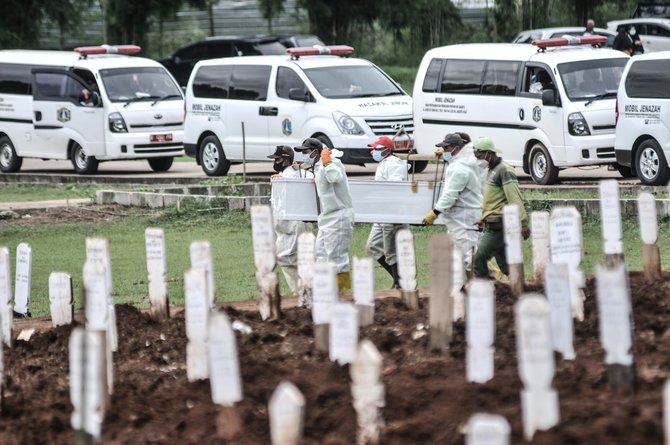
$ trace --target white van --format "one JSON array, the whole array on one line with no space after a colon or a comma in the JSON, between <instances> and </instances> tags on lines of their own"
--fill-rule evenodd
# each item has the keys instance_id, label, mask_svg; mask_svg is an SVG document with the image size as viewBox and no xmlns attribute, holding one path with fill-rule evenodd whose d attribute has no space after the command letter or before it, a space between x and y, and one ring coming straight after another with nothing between
<instances>
[{"instance_id":1,"label":"white van","mask_svg":"<svg viewBox=\"0 0 670 445\"><path fill-rule=\"evenodd\" d=\"M670 51L634 56L624 70L617 97L617 117L615 149L617 162L630 167L633 173L637 175L644 185L666 185L670 177L668 162L670 158L670 88Z\"/></svg>"},{"instance_id":2,"label":"white van","mask_svg":"<svg viewBox=\"0 0 670 445\"><path fill-rule=\"evenodd\" d=\"M312 48L289 48L286 56L250 56L242 58L225 58L202 61L195 66L188 83L186 92L185 149L187 155L194 157L208 176L226 175L231 163L245 159L266 161L277 145L299 146L308 136L318 138L328 146L344 151L342 162L360 164L372 161L368 145L380 135L394 136L405 131L411 134L413 130L412 101L402 88L380 69L367 60L318 54L323 50ZM335 46L329 48L330 54L349 55L353 49L349 47ZM402 144L411 140L403 134Z\"/></svg>"},{"instance_id":3,"label":"white van","mask_svg":"<svg viewBox=\"0 0 670 445\"><path fill-rule=\"evenodd\" d=\"M507 44L463 44L432 49L426 53L419 68L414 88L415 145L420 153L429 154L446 133L462 131L473 137L490 136L503 151L503 158L512 165L522 167L536 183L545 185L557 182L559 169L568 167L614 163L615 99L619 81L628 57L621 52L590 46L594 43L605 43L606 37L561 38L535 42L541 46ZM580 47L563 46L570 42L591 43Z\"/></svg>"},{"instance_id":4,"label":"white van","mask_svg":"<svg viewBox=\"0 0 670 445\"><path fill-rule=\"evenodd\" d=\"M117 47L104 46L79 48L74 52L11 50L0 51L0 172L17 172L21 167L23 158L32 158L70 160L76 172L82 174L96 173L99 161L138 159L147 159L153 171L166 171L172 166L173 157L183 155L183 93L171 75L158 63L149 59L109 53L136 53L140 47L129 45Z\"/></svg>"}]
</instances>

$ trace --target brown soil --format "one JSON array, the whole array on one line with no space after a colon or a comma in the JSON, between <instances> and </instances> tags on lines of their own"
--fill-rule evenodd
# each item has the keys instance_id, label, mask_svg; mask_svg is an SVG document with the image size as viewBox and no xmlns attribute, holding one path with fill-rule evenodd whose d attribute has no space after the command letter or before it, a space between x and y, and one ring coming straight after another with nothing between
<instances>
[{"instance_id":1,"label":"brown soil","mask_svg":"<svg viewBox=\"0 0 670 445\"><path fill-rule=\"evenodd\" d=\"M119 350L114 356L115 388L111 408L103 427L103 444L269 444L267 401L280 380L287 379L295 383L307 398L305 444L355 444L356 422L351 400L348 369L329 362L326 356L314 351L310 315L303 308L286 309L282 321L261 323L256 312L241 311L228 306L223 308L232 319L244 321L253 327L252 335L237 335L245 397L238 407L245 429L231 442L216 437L217 408L211 401L208 381L187 383L185 367L186 343L183 312L162 325L130 306L117 306ZM371 339L384 355L387 402L384 414L387 424L383 444L463 444L462 425L476 412L502 413L512 424L512 443L523 443L513 317L513 298L505 285L496 285L497 310L495 379L481 386L464 381L464 323L457 323L450 353L445 357L426 351L428 336L412 340L412 332L427 319L427 299L417 313L406 311L395 297L377 301L376 325L363 329L361 337ZM631 274L636 335L634 349L637 384L634 396L615 395L608 386L599 339L593 279L587 283L586 320L576 326L576 360L570 363L557 357L555 385L560 397L561 425L535 435L533 444L639 444L662 443L662 385L670 373L669 272L656 285L645 285L641 274ZM13 349L5 351L6 386L0 422L0 444L70 444L74 441L70 423L67 345L71 327L63 327L38 333L28 342L17 342Z\"/></svg>"},{"instance_id":2,"label":"brown soil","mask_svg":"<svg viewBox=\"0 0 670 445\"><path fill-rule=\"evenodd\" d=\"M46 225L88 223L102 223L115 222L131 216L148 215L158 215L163 211L161 210L131 207L124 207L116 205L82 205L84 206L57 207L44 209L24 210L19 211L19 217L6 219L0 219L0 228L7 227L25 227L41 225Z\"/></svg>"}]
</instances>

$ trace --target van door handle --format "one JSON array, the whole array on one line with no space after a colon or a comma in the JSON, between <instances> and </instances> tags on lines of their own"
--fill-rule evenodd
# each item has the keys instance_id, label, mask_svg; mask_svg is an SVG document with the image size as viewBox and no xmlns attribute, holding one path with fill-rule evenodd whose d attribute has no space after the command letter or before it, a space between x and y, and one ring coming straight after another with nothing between
<instances>
[{"instance_id":1,"label":"van door handle","mask_svg":"<svg viewBox=\"0 0 670 445\"><path fill-rule=\"evenodd\" d=\"M519 118L520 120L524 120L525 116L525 114L523 108L519 108L518 114L519 112Z\"/></svg>"},{"instance_id":2,"label":"van door handle","mask_svg":"<svg viewBox=\"0 0 670 445\"><path fill-rule=\"evenodd\" d=\"M266 116L277 116L278 114L278 108L276 107L259 107L259 115Z\"/></svg>"},{"instance_id":3,"label":"van door handle","mask_svg":"<svg viewBox=\"0 0 670 445\"><path fill-rule=\"evenodd\" d=\"M42 113L39 111L35 111L35 121L41 121L42 119Z\"/></svg>"}]
</instances>

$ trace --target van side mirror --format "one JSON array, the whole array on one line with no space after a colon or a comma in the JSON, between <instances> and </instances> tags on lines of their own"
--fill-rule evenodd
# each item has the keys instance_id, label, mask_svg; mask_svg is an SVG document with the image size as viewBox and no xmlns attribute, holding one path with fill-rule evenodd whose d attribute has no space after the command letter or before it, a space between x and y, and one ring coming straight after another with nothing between
<instances>
[{"instance_id":1,"label":"van side mirror","mask_svg":"<svg viewBox=\"0 0 670 445\"><path fill-rule=\"evenodd\" d=\"M302 88L290 88L289 91L289 99L294 100L306 102L310 101L309 100L309 96L307 91Z\"/></svg>"},{"instance_id":2,"label":"van side mirror","mask_svg":"<svg viewBox=\"0 0 670 445\"><path fill-rule=\"evenodd\" d=\"M556 98L555 93L553 89L547 89L542 92L542 104L545 106L556 106Z\"/></svg>"},{"instance_id":3,"label":"van side mirror","mask_svg":"<svg viewBox=\"0 0 670 445\"><path fill-rule=\"evenodd\" d=\"M102 105L102 100L100 94L96 91L92 91L91 94L91 103L92 103L94 107L101 107Z\"/></svg>"}]
</instances>

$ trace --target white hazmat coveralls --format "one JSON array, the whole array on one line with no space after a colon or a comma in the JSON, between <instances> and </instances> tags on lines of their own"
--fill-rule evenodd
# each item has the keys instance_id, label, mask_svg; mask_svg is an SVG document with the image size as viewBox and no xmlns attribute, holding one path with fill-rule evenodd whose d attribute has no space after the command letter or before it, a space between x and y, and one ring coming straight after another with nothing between
<instances>
[{"instance_id":1,"label":"white hazmat coveralls","mask_svg":"<svg viewBox=\"0 0 670 445\"><path fill-rule=\"evenodd\" d=\"M298 245L298 239L301 234L305 232L312 232L312 224L307 222L286 220L278 220L274 222L276 238L275 244L276 248L277 261L281 268L287 283L293 294L297 293L298 283L297 257ZM293 168L293 166L288 166L278 175L283 178L312 178L315 176L311 172Z\"/></svg>"},{"instance_id":2,"label":"white hazmat coveralls","mask_svg":"<svg viewBox=\"0 0 670 445\"><path fill-rule=\"evenodd\" d=\"M448 231L452 236L455 243L462 249L466 270L471 270L473 258L473 252L477 245L480 235L475 224L481 217L483 201L482 188L482 169L479 167L471 144L467 144L455 155L449 164L445 174L445 180L441 194L434 208L443 213Z\"/></svg>"},{"instance_id":3,"label":"white hazmat coveralls","mask_svg":"<svg viewBox=\"0 0 670 445\"><path fill-rule=\"evenodd\" d=\"M387 224L373 223L367 242L367 248L368 254L378 261L383 257L388 265L393 265L397 263L396 254L396 246L395 237L398 230L409 227L405 224ZM383 159L378 165L375 176L375 181L407 181L408 166L406 161L399 159L397 156L391 155Z\"/></svg>"},{"instance_id":4,"label":"white hazmat coveralls","mask_svg":"<svg viewBox=\"0 0 670 445\"><path fill-rule=\"evenodd\" d=\"M342 153L332 149L332 162L325 167L320 159L315 165L315 180L320 206L320 212L318 218L318 233L316 238L315 251L316 260L325 260L335 264L337 273L348 272L350 268L349 261L349 249L353 235L354 212L347 178L344 166L336 157Z\"/></svg>"}]
</instances>

